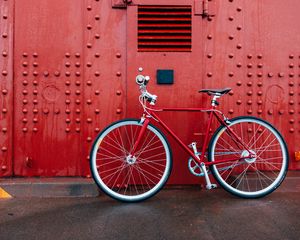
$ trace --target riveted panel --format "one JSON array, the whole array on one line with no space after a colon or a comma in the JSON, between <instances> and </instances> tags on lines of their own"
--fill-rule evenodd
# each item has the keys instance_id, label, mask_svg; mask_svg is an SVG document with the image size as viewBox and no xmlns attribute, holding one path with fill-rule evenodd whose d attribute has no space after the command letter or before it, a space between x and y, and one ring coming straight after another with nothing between
<instances>
[{"instance_id":1,"label":"riveted panel","mask_svg":"<svg viewBox=\"0 0 300 240\"><path fill-rule=\"evenodd\" d=\"M13 10L14 6L14 1L1 1L0 4L0 176L12 176L12 137L13 127L12 123L13 115L13 47L13 24L14 14Z\"/></svg>"},{"instance_id":2,"label":"riveted panel","mask_svg":"<svg viewBox=\"0 0 300 240\"><path fill-rule=\"evenodd\" d=\"M85 94L84 109L84 115L82 119L84 123L82 146L84 150L84 158L86 163L83 174L90 175L88 162L89 160L89 150L96 135L106 126L112 122L125 117L126 111L126 64L126 9L118 9L112 8L110 1L92 1L86 0L84 8L84 44L83 42L85 59L84 66L84 90Z\"/></svg>"},{"instance_id":3,"label":"riveted panel","mask_svg":"<svg viewBox=\"0 0 300 240\"><path fill-rule=\"evenodd\" d=\"M83 71L84 57L82 52L83 36L82 29L78 26L82 25L82 14L84 6L81 1L54 1L20 0L15 3L15 16L14 84L15 88L14 109L14 147L14 169L15 175L28 176L68 176L81 175L82 168L82 136L79 131L84 125L81 120L83 116Z\"/></svg>"},{"instance_id":4,"label":"riveted panel","mask_svg":"<svg viewBox=\"0 0 300 240\"><path fill-rule=\"evenodd\" d=\"M295 161L294 156L295 151L299 151L300 145L290 143L299 143L299 109L299 97L297 84L299 80L297 65L299 64L299 45L300 35L297 19L299 6L299 1L294 0L284 1L255 1L229 0L225 1L213 0L208 2L208 10L210 4L217 4L216 16L206 22L206 31L204 35L206 49L204 53L206 75L205 86L210 87L232 87L232 91L229 97L222 99L222 108L231 117L242 115L251 115L260 117L270 122L278 128L288 143L291 160L290 169L299 169L300 165Z\"/></svg>"}]
</instances>

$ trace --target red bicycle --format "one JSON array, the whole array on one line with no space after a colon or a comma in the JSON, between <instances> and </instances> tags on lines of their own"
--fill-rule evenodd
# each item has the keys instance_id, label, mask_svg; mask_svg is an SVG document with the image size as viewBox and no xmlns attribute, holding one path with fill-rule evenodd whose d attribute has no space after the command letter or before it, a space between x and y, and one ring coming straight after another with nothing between
<instances>
[{"instance_id":1,"label":"red bicycle","mask_svg":"<svg viewBox=\"0 0 300 240\"><path fill-rule=\"evenodd\" d=\"M138 99L144 110L141 119L126 119L115 122L104 129L95 139L90 155L90 166L92 175L96 183L101 190L114 199L127 202L135 202L144 200L156 194L165 184L170 174L172 165L172 154L168 141L162 132L150 122L155 122L166 130L190 156L188 163L189 171L196 176L204 176L206 181L206 188L210 189L218 187L210 181L209 175L211 172L219 184L227 191L237 196L245 198L259 198L272 192L280 185L287 173L289 157L286 144L280 133L269 123L261 119L250 116L243 116L229 119L216 107L219 105L218 98L230 92L231 88L219 89L204 89L199 91L212 97L210 108L154 108L158 97L147 91L146 86L151 77L140 75L136 76L136 82L140 87L141 94ZM158 113L168 111L204 112L210 114L204 142L200 153L195 142L187 146L159 117ZM214 117L221 124L209 141L209 131Z\"/></svg>"}]
</instances>

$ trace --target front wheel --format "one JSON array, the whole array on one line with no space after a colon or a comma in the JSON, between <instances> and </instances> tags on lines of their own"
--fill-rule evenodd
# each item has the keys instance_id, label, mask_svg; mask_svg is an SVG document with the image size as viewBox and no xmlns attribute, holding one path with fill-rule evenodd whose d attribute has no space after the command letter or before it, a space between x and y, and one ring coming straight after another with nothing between
<instances>
[{"instance_id":1,"label":"front wheel","mask_svg":"<svg viewBox=\"0 0 300 240\"><path fill-rule=\"evenodd\" d=\"M261 119L254 117L247 116L243 117L238 117L230 120L229 126L221 126L217 129L212 138L209 145L209 151L208 160L211 162L217 162L211 168L212 173L220 185L229 192L240 197L249 198L256 198L265 196L275 190L282 182L286 175L288 167L288 152L286 144L280 133L269 123Z\"/></svg>"},{"instance_id":2,"label":"front wheel","mask_svg":"<svg viewBox=\"0 0 300 240\"><path fill-rule=\"evenodd\" d=\"M165 184L170 174L172 164L170 147L164 135L154 126L149 124L145 131L142 139L138 145L134 157L130 154L142 128L142 124L138 120L132 119L126 119L114 123L109 126L100 133L95 140L90 155L90 167L93 178L101 190L111 197L121 201L130 202L135 202L144 200L156 194Z\"/></svg>"}]
</instances>

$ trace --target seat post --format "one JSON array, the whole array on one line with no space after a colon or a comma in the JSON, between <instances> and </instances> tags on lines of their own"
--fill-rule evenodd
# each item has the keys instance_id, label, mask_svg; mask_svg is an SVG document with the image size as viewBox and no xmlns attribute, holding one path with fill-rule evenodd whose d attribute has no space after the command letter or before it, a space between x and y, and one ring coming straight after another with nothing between
<instances>
[{"instance_id":1,"label":"seat post","mask_svg":"<svg viewBox=\"0 0 300 240\"><path fill-rule=\"evenodd\" d=\"M211 105L214 107L218 106L219 104L217 100L217 99L221 97L221 94L216 94L218 93L214 94L214 96L211 102Z\"/></svg>"}]
</instances>

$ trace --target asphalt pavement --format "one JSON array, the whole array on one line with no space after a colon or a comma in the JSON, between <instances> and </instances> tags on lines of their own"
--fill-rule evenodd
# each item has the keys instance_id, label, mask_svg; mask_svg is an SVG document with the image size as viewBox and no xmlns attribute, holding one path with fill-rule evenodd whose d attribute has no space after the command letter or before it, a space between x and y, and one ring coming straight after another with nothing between
<instances>
[{"instance_id":1,"label":"asphalt pavement","mask_svg":"<svg viewBox=\"0 0 300 240\"><path fill-rule=\"evenodd\" d=\"M148 239L204 239L215 240L228 239L232 240L237 239L249 240L258 239L277 239L300 240L300 192L279 191L261 199L251 200L237 198L220 189L208 191L196 187L184 189L164 189L152 198L143 202L131 204L118 202L103 195L98 197L72 198L22 198L0 199L0 239L4 240L61 239L94 239L137 239L141 240Z\"/></svg>"}]
</instances>

